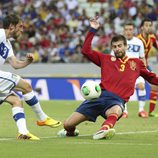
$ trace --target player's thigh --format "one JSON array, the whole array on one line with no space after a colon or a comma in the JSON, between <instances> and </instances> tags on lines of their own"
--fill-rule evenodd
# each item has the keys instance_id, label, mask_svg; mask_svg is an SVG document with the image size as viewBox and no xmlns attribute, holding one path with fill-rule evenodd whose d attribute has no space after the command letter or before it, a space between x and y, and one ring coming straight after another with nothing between
<instances>
[{"instance_id":1,"label":"player's thigh","mask_svg":"<svg viewBox=\"0 0 158 158\"><path fill-rule=\"evenodd\" d=\"M82 122L86 121L87 119L88 121L88 118L82 114L77 112L73 112L75 113L71 113L73 114L67 119L66 120L64 123L64 126L69 126L67 127L76 126Z\"/></svg>"},{"instance_id":2,"label":"player's thigh","mask_svg":"<svg viewBox=\"0 0 158 158\"><path fill-rule=\"evenodd\" d=\"M115 105L113 106L106 111L105 114L107 117L111 114L117 114L119 118L122 114L122 110L120 106L119 105Z\"/></svg>"},{"instance_id":3,"label":"player's thigh","mask_svg":"<svg viewBox=\"0 0 158 158\"><path fill-rule=\"evenodd\" d=\"M24 94L32 91L32 87L31 86L26 80L21 78L18 83L15 87L14 89L23 93L24 93Z\"/></svg>"}]
</instances>

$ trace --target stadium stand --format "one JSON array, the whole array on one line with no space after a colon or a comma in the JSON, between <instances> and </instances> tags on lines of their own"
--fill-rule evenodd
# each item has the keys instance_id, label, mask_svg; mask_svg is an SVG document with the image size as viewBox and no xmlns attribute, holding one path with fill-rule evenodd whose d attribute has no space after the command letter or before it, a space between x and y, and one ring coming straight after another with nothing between
<instances>
[{"instance_id":1,"label":"stadium stand","mask_svg":"<svg viewBox=\"0 0 158 158\"><path fill-rule=\"evenodd\" d=\"M122 26L125 21L130 19L134 21L134 22L137 27L136 33L138 33L141 20L146 16L150 17L154 22L154 32L158 37L158 24L157 20L158 12L158 4L157 0L125 0L127 1L119 0L96 0L44 0L11 0L13 1L5 0L1 0L0 5L0 26L2 26L2 18L10 12L17 12L23 19L25 23L25 30L24 34L23 39L14 44L14 49L18 57L22 59L26 52L30 52L34 53L35 57L34 63L88 63L88 60L80 54L82 44L88 25L89 27L88 18L95 16L99 16L100 23L102 24L101 28L98 32L98 37L96 36L93 42L93 46L95 50L101 51L104 53L109 53L110 46L109 43L110 39L114 34L122 32Z\"/></svg>"}]
</instances>

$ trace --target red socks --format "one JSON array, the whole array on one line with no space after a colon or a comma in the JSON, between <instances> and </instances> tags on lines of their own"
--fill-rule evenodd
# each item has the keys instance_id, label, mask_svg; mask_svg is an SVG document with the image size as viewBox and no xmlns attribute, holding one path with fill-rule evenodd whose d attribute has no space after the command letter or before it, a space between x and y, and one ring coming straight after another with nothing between
<instances>
[{"instance_id":1,"label":"red socks","mask_svg":"<svg viewBox=\"0 0 158 158\"><path fill-rule=\"evenodd\" d=\"M104 121L100 130L108 130L109 128L113 128L118 118L118 115L116 114L110 114L105 121Z\"/></svg>"}]
</instances>

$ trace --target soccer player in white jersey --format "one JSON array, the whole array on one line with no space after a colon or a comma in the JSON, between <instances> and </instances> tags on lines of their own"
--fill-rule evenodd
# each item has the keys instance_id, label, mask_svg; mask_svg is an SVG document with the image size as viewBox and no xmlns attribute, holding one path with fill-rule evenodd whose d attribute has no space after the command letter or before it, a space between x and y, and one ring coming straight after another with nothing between
<instances>
[{"instance_id":1,"label":"soccer player in white jersey","mask_svg":"<svg viewBox=\"0 0 158 158\"><path fill-rule=\"evenodd\" d=\"M126 37L127 41L128 48L126 52L126 55L131 58L138 58L142 59L145 65L146 65L145 59L144 48L142 41L136 37L134 37L134 24L131 22L127 22L124 26L124 36ZM138 116L144 118L148 117L148 114L144 109L146 98L145 82L143 78L141 77L139 77L136 81L136 87L138 90L138 95L139 109ZM125 110L122 117L125 118L129 117L128 116L127 105L125 105Z\"/></svg>"},{"instance_id":2,"label":"soccer player in white jersey","mask_svg":"<svg viewBox=\"0 0 158 158\"><path fill-rule=\"evenodd\" d=\"M12 114L17 126L18 130L18 134L17 138L19 139L38 140L39 140L39 138L31 134L28 130L26 126L26 122L25 118L24 111L21 99L12 91L15 90L22 92L25 101L31 108L36 115L37 117L37 125L42 126L58 127L62 123L59 121L57 121L51 118L44 113L37 98L34 93L30 84L24 79L19 76L20 75L13 74L9 72L0 71L0 103L5 102L11 104L12 108ZM18 60L14 55L13 50L11 44L9 40L10 38L14 38L15 40L20 37L23 31L23 23L21 19L15 14L11 14L6 16L3 20L3 28L0 29L0 65L3 65L7 60L11 66L16 69L24 68L25 67L32 63L33 59L33 55L29 53L26 55L26 59L23 61Z\"/></svg>"}]
</instances>

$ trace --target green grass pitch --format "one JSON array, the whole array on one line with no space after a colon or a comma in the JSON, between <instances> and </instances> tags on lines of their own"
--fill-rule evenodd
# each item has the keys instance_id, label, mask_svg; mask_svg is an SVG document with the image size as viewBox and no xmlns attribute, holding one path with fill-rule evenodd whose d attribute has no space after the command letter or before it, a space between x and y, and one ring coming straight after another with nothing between
<instances>
[{"instance_id":1,"label":"green grass pitch","mask_svg":"<svg viewBox=\"0 0 158 158\"><path fill-rule=\"evenodd\" d=\"M79 125L78 127L81 136L72 138L58 138L56 134L63 126L57 128L41 127L36 126L36 118L34 114L27 105L24 105L28 129L34 134L42 139L39 141L20 141L15 139L17 133L17 129L15 123L12 118L10 105L6 104L1 105L0 110L0 157L3 158L151 158L158 158L158 118L151 118L143 119L138 117L138 107L137 102L130 102L128 105L129 115L129 119L120 119L117 123L115 127L116 131L116 135L110 140L92 140L92 134L96 132L100 127L103 121L101 117L98 118L96 123L89 122L85 122ZM41 104L45 112L52 117L59 120L64 121L76 108L81 102L75 101L42 101ZM146 103L146 110L148 110L148 103Z\"/></svg>"}]
</instances>

